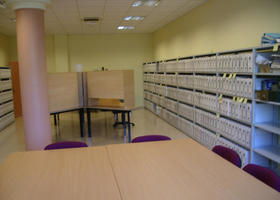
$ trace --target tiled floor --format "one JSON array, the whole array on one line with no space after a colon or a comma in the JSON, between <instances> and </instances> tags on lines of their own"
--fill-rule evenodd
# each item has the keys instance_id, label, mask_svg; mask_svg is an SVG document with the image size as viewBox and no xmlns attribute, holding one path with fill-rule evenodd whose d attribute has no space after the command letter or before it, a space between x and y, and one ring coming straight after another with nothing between
<instances>
[{"instance_id":1,"label":"tiled floor","mask_svg":"<svg viewBox=\"0 0 280 200\"><path fill-rule=\"evenodd\" d=\"M77 112L68 113L60 114L59 126L55 127L52 119L52 125L53 141L71 140L78 141L84 140L89 145L100 145L120 143L124 143L123 130L122 125L115 128L112 126L114 122L114 118L112 112L104 112L92 113L92 131L93 137L89 140L86 136L83 140L80 136L79 116ZM142 135L149 134L159 134L166 135L174 139L187 137L184 133L173 127L146 109L139 109L132 112L131 121L135 123L135 127L132 127L132 138ZM4 130L0 132L0 164L11 152L24 151L25 149L23 127L23 122L22 118L17 118L15 122ZM85 130L87 137L87 128Z\"/></svg>"}]
</instances>

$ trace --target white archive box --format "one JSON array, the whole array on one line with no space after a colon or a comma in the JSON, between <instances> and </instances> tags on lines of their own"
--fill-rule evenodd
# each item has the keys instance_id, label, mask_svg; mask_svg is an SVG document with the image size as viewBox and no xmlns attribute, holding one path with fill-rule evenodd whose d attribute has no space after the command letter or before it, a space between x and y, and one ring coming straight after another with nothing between
<instances>
[{"instance_id":1,"label":"white archive box","mask_svg":"<svg viewBox=\"0 0 280 200\"><path fill-rule=\"evenodd\" d=\"M177 61L177 67L176 72L185 72L186 71L185 62L184 60L181 60Z\"/></svg>"},{"instance_id":2,"label":"white archive box","mask_svg":"<svg viewBox=\"0 0 280 200\"><path fill-rule=\"evenodd\" d=\"M15 119L14 116L14 112L12 112L8 114L1 117L0 124L0 130L1 130L7 126L7 125L11 124L14 120Z\"/></svg>"},{"instance_id":3,"label":"white archive box","mask_svg":"<svg viewBox=\"0 0 280 200\"><path fill-rule=\"evenodd\" d=\"M165 84L175 86L177 86L177 76L175 75L166 75L165 78Z\"/></svg>"},{"instance_id":4,"label":"white archive box","mask_svg":"<svg viewBox=\"0 0 280 200\"><path fill-rule=\"evenodd\" d=\"M165 72L173 72L177 71L177 61L168 61L170 62L166 62L165 65Z\"/></svg>"},{"instance_id":5,"label":"white archive box","mask_svg":"<svg viewBox=\"0 0 280 200\"><path fill-rule=\"evenodd\" d=\"M11 77L11 70L9 69L0 69L0 79L12 78Z\"/></svg>"},{"instance_id":6,"label":"white archive box","mask_svg":"<svg viewBox=\"0 0 280 200\"><path fill-rule=\"evenodd\" d=\"M191 104L193 104L193 100L194 92L182 89L178 89L177 92L177 97L179 101Z\"/></svg>"},{"instance_id":7,"label":"white archive box","mask_svg":"<svg viewBox=\"0 0 280 200\"><path fill-rule=\"evenodd\" d=\"M12 91L8 91L6 92L1 92L0 95L0 103L1 103L12 100L13 99L13 95Z\"/></svg>"},{"instance_id":8,"label":"white archive box","mask_svg":"<svg viewBox=\"0 0 280 200\"><path fill-rule=\"evenodd\" d=\"M160 75L160 82L161 84L165 84L166 83L165 76L164 74L160 74L159 77Z\"/></svg>"},{"instance_id":9,"label":"white archive box","mask_svg":"<svg viewBox=\"0 0 280 200\"><path fill-rule=\"evenodd\" d=\"M218 129L217 131L222 135L240 144L249 148L250 146L251 128L247 126L243 125L239 123L234 122L234 121L223 118L219 118L218 123Z\"/></svg>"},{"instance_id":10,"label":"white archive box","mask_svg":"<svg viewBox=\"0 0 280 200\"><path fill-rule=\"evenodd\" d=\"M177 113L178 109L177 106L177 102L169 99L166 99L166 103L165 108L167 108L167 109L172 111L176 113Z\"/></svg>"},{"instance_id":11,"label":"white archive box","mask_svg":"<svg viewBox=\"0 0 280 200\"><path fill-rule=\"evenodd\" d=\"M154 82L156 83L160 83L161 82L161 78L159 74L155 74L154 77Z\"/></svg>"},{"instance_id":12,"label":"white archive box","mask_svg":"<svg viewBox=\"0 0 280 200\"><path fill-rule=\"evenodd\" d=\"M168 111L167 112L167 122L171 124L172 125L177 128L178 126L178 116Z\"/></svg>"},{"instance_id":13,"label":"white archive box","mask_svg":"<svg viewBox=\"0 0 280 200\"><path fill-rule=\"evenodd\" d=\"M184 119L180 117L179 118L179 123L178 125L179 129L185 133L189 136L193 137L193 123L188 121L189 120Z\"/></svg>"},{"instance_id":14,"label":"white archive box","mask_svg":"<svg viewBox=\"0 0 280 200\"><path fill-rule=\"evenodd\" d=\"M194 64L193 59L189 59L185 60L185 70L183 71L188 72L194 72Z\"/></svg>"},{"instance_id":15,"label":"white archive box","mask_svg":"<svg viewBox=\"0 0 280 200\"><path fill-rule=\"evenodd\" d=\"M165 72L165 63L164 62L160 62L158 65L158 71L161 72Z\"/></svg>"},{"instance_id":16,"label":"white archive box","mask_svg":"<svg viewBox=\"0 0 280 200\"><path fill-rule=\"evenodd\" d=\"M156 83L155 88L155 93L162 95L162 96L166 96L166 87L161 85L157 85Z\"/></svg>"},{"instance_id":17,"label":"white archive box","mask_svg":"<svg viewBox=\"0 0 280 200\"><path fill-rule=\"evenodd\" d=\"M216 131L217 125L217 121L216 116L207 112L201 110L195 109L195 121L201 125L210 129L211 130Z\"/></svg>"},{"instance_id":18,"label":"white archive box","mask_svg":"<svg viewBox=\"0 0 280 200\"><path fill-rule=\"evenodd\" d=\"M167 96L173 99L177 99L177 88L167 87Z\"/></svg>"},{"instance_id":19,"label":"white archive box","mask_svg":"<svg viewBox=\"0 0 280 200\"><path fill-rule=\"evenodd\" d=\"M0 116L1 116L9 112L13 111L14 107L14 106L13 102L11 102L4 104L0 105Z\"/></svg>"},{"instance_id":20,"label":"white archive box","mask_svg":"<svg viewBox=\"0 0 280 200\"><path fill-rule=\"evenodd\" d=\"M215 145L216 139L216 135L210 131L207 130L201 127L199 127L200 135L200 142L209 149L211 150Z\"/></svg>"},{"instance_id":21,"label":"white archive box","mask_svg":"<svg viewBox=\"0 0 280 200\"><path fill-rule=\"evenodd\" d=\"M152 111L152 107L153 107L152 103L146 100L144 102L145 109L146 108L151 111Z\"/></svg>"},{"instance_id":22,"label":"white archive box","mask_svg":"<svg viewBox=\"0 0 280 200\"><path fill-rule=\"evenodd\" d=\"M183 104L179 103L178 106L178 111L179 115L180 115L190 120L194 120L194 110L192 106L190 106Z\"/></svg>"},{"instance_id":23,"label":"white archive box","mask_svg":"<svg viewBox=\"0 0 280 200\"><path fill-rule=\"evenodd\" d=\"M12 84L11 80L4 80L0 81L0 91L12 89Z\"/></svg>"},{"instance_id":24,"label":"white archive box","mask_svg":"<svg viewBox=\"0 0 280 200\"><path fill-rule=\"evenodd\" d=\"M160 116L162 112L162 107L157 105L156 108L156 114Z\"/></svg>"}]
</instances>

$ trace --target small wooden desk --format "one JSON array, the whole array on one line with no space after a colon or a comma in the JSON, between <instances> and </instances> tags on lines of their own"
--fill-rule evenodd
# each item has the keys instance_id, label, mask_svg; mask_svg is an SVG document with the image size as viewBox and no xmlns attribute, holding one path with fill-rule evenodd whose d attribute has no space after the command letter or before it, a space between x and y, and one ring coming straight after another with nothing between
<instances>
[{"instance_id":1,"label":"small wooden desk","mask_svg":"<svg viewBox=\"0 0 280 200\"><path fill-rule=\"evenodd\" d=\"M121 113L122 117L123 126L124 130L124 143L127 143L127 141L126 126L128 129L128 138L129 144L131 141L131 130L130 115L131 111L136 109L136 107L127 107L123 108L113 107L88 107L87 110L88 129L88 138L89 136L91 139L92 134L91 129L91 112L92 110L107 111L116 111ZM126 114L127 116L127 124L126 121Z\"/></svg>"},{"instance_id":2,"label":"small wooden desk","mask_svg":"<svg viewBox=\"0 0 280 200\"><path fill-rule=\"evenodd\" d=\"M190 139L179 140L156 142L132 144L111 145L107 147L114 172L120 191L123 200L219 200L280 200L280 194L276 191L212 152Z\"/></svg>"},{"instance_id":3,"label":"small wooden desk","mask_svg":"<svg viewBox=\"0 0 280 200\"><path fill-rule=\"evenodd\" d=\"M10 155L0 168L0 199L3 200L86 200L90 199L99 200L121 200L106 149L106 147L90 147L88 148L72 149L30 152L14 153Z\"/></svg>"}]
</instances>

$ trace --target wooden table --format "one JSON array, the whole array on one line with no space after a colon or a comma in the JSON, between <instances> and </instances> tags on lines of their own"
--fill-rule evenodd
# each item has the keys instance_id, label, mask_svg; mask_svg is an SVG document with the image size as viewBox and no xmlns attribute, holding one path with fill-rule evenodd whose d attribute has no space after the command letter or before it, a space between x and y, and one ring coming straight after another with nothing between
<instances>
[{"instance_id":1,"label":"wooden table","mask_svg":"<svg viewBox=\"0 0 280 200\"><path fill-rule=\"evenodd\" d=\"M108 146L108 150L113 169L120 191L123 200L219 200L265 200L280 199L280 193L272 189L227 161L190 139L179 140L121 145L112 145Z\"/></svg>"},{"instance_id":2,"label":"wooden table","mask_svg":"<svg viewBox=\"0 0 280 200\"><path fill-rule=\"evenodd\" d=\"M91 147L87 148L58 150L15 153L10 155L0 168L0 199L3 200L90 200L120 200L120 194L112 170L106 149L106 147Z\"/></svg>"},{"instance_id":3,"label":"wooden table","mask_svg":"<svg viewBox=\"0 0 280 200\"><path fill-rule=\"evenodd\" d=\"M89 107L85 110L87 110L88 130L88 137L92 138L90 137L92 136L91 125L91 111L106 111L117 112L121 113L123 125L124 131L124 143L127 143L127 135L126 128L128 128L128 141L130 144L131 140L131 126L130 117L131 111L136 109L136 107L134 106L132 107L126 107L122 108L114 107ZM127 122L126 123L126 118L127 118ZM127 117L126 116L127 114Z\"/></svg>"},{"instance_id":4,"label":"wooden table","mask_svg":"<svg viewBox=\"0 0 280 200\"><path fill-rule=\"evenodd\" d=\"M0 199L7 200L83 200L87 199L102 200L178 200L244 200L280 200L280 194L256 179L199 144L190 139L179 140L132 144L111 145L102 147L91 147L87 148L31 152L13 153L8 158L0 167Z\"/></svg>"}]
</instances>

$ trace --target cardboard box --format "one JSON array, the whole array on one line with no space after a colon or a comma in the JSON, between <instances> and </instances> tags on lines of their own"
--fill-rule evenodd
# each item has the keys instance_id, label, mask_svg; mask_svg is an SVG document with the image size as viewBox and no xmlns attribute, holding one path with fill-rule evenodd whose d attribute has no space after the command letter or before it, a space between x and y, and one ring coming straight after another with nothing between
<instances>
[{"instance_id":1,"label":"cardboard box","mask_svg":"<svg viewBox=\"0 0 280 200\"><path fill-rule=\"evenodd\" d=\"M269 100L269 91L265 90L259 90L261 91L256 91L256 98L260 100L267 101Z\"/></svg>"}]
</instances>

